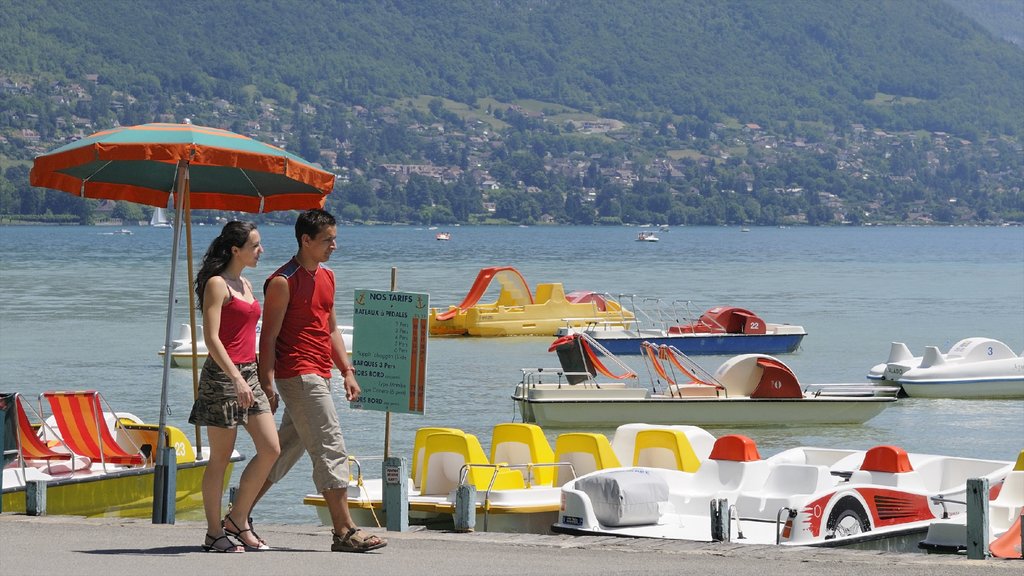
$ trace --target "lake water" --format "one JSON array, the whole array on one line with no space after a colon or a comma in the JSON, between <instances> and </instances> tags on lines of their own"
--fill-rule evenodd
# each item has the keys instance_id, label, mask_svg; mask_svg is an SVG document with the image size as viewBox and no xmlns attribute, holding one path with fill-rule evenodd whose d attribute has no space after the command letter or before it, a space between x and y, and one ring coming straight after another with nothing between
<instances>
[{"instance_id":1,"label":"lake water","mask_svg":"<svg viewBox=\"0 0 1024 576\"><path fill-rule=\"evenodd\" d=\"M637 227L453 227L451 241L437 242L431 229L404 226L340 227L339 248L329 264L337 273L339 322L351 324L353 289L389 289L392 267L397 268L398 290L430 293L431 305L445 307L461 300L481 267L515 265L533 288L538 282L563 282L567 292L580 289L694 302L699 310L726 303L752 309L768 321L802 324L808 333L799 352L781 357L804 383L864 382L868 368L887 359L890 341L903 341L918 355L929 344L945 350L963 337L982 336L1000 339L1016 351L1024 350L1024 228L750 228L679 227L659 233L660 243L635 242ZM163 343L172 236L171 229L132 228L134 235L119 235L105 227L0 227L0 389L32 396L49 389L99 389L116 410L129 411L152 423L158 419L162 363L156 352ZM966 401L905 399L862 426L747 428L739 431L754 438L765 456L799 444L858 449L893 443L911 451L1012 460L1023 447L1024 401ZM426 415L392 415L391 453L408 458L415 430L422 426L453 426L477 435L487 450L493 425L516 417L510 396L523 368L558 365L546 348L553 338L434 338L429 341ZM261 503L255 517L281 523L316 523L315 513L300 500L313 487L305 458ZM385 414L351 410L339 395L339 408L349 450L358 456L383 454ZM296 246L291 226L261 227L266 251L259 269L246 271L256 285L294 253ZM192 403L191 370L174 369L171 374L169 423L192 433L187 417ZM174 325L188 317L183 245ZM206 226L193 229L196 262L220 228ZM696 357L712 373L725 357ZM244 432L237 446L245 455L254 453ZM368 475L379 475L379 463L369 465ZM738 430L711 429L716 436Z\"/></svg>"}]
</instances>

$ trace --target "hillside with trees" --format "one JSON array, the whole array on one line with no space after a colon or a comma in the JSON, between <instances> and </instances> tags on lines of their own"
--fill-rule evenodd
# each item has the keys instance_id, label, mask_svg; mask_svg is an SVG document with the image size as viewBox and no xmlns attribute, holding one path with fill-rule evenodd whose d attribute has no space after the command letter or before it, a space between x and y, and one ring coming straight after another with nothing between
<instances>
[{"instance_id":1,"label":"hillside with trees","mask_svg":"<svg viewBox=\"0 0 1024 576\"><path fill-rule=\"evenodd\" d=\"M708 0L622 3L614 0L430 1L353 2L270 0L241 3L16 1L7 3L0 29L0 195L0 218L87 222L98 219L142 220L146 210L133 206L105 206L26 186L32 156L107 126L190 119L195 123L229 128L286 147L340 175L328 205L351 221L641 223L681 224L994 223L1023 220L1021 135L1024 128L1024 51L990 33L961 10L940 0L906 0L901 2Z\"/></svg>"}]
</instances>

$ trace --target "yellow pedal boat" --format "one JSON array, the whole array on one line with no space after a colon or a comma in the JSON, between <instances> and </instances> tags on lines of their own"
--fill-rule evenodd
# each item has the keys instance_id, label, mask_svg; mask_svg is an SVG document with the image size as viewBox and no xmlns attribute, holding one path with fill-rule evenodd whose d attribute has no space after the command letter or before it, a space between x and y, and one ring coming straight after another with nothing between
<instances>
[{"instance_id":1,"label":"yellow pedal boat","mask_svg":"<svg viewBox=\"0 0 1024 576\"><path fill-rule=\"evenodd\" d=\"M481 270L464 300L458 306L450 306L445 310L432 308L429 319L429 330L431 335L507 336L552 336L562 327L583 327L596 322L618 325L628 329L635 318L633 313L624 309L619 302L605 295L586 291L572 292L566 296L562 283L538 283L534 295L519 271L511 266L485 268ZM501 287L497 300L490 303L479 303L495 280Z\"/></svg>"}]
</instances>

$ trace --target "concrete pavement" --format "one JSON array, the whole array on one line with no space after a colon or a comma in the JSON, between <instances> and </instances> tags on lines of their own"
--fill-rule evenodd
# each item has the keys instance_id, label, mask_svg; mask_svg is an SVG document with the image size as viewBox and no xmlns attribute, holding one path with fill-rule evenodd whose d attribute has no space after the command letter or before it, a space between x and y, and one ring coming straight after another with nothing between
<instances>
[{"instance_id":1,"label":"concrete pavement","mask_svg":"<svg viewBox=\"0 0 1024 576\"><path fill-rule=\"evenodd\" d=\"M620 538L496 534L479 532L464 534L425 530L400 533L371 529L389 540L387 548L365 554L330 553L330 530L319 526L257 524L258 532L274 549L270 551L235 554L204 553L200 548L206 525L193 522L156 526L147 520L89 519L74 517L32 517L8 513L0 515L0 571L6 575L44 572L83 575L133 574L155 576L208 573L227 574L293 575L341 573L359 575L386 573L390 576L436 574L450 576L638 574L722 576L810 576L895 574L906 576L1024 575L1024 561L1002 560L969 561L966 557L807 548L792 548Z\"/></svg>"}]
</instances>

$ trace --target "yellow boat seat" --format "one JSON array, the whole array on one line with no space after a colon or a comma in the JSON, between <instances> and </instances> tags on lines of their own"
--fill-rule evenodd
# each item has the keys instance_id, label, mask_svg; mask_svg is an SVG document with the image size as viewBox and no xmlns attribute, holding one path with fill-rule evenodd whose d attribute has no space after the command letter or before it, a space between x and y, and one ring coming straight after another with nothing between
<instances>
[{"instance_id":1,"label":"yellow boat seat","mask_svg":"<svg viewBox=\"0 0 1024 576\"><path fill-rule=\"evenodd\" d=\"M549 464L554 462L554 453L541 428L537 424L519 423L503 423L495 426L492 433L491 454L490 462L495 463L506 463L511 465L536 464ZM554 466L542 466L531 469L529 481L530 485L551 485L554 478Z\"/></svg>"},{"instance_id":2,"label":"yellow boat seat","mask_svg":"<svg viewBox=\"0 0 1024 576\"><path fill-rule=\"evenodd\" d=\"M696 472L701 464L692 447L686 435L681 430L661 429L645 429L637 432L635 442L633 465L659 468L674 469L686 472Z\"/></svg>"},{"instance_id":3,"label":"yellow boat seat","mask_svg":"<svg viewBox=\"0 0 1024 576\"><path fill-rule=\"evenodd\" d=\"M418 489L422 483L422 465L426 442L427 437L432 434L441 432L454 433L462 433L460 429L440 427L424 427L418 429L414 438L414 443L410 474L413 483L413 487Z\"/></svg>"},{"instance_id":4,"label":"yellow boat seat","mask_svg":"<svg viewBox=\"0 0 1024 576\"><path fill-rule=\"evenodd\" d=\"M576 477L598 470L606 468L619 467L620 463L607 438L603 434L595 433L582 433L575 432L561 434L556 438L555 453L555 462L565 462L572 465L572 470L564 466L558 466L555 485L560 486L574 479L574 472Z\"/></svg>"},{"instance_id":5,"label":"yellow boat seat","mask_svg":"<svg viewBox=\"0 0 1024 576\"><path fill-rule=\"evenodd\" d=\"M467 476L467 482L480 490L488 489L494 476L493 490L525 488L524 476L517 470L492 468L477 438L473 435L456 432L437 432L426 437L423 465L423 480L421 488L421 495L447 495L458 487L462 468L467 464L471 466ZM477 468L472 465L482 465Z\"/></svg>"}]
</instances>

